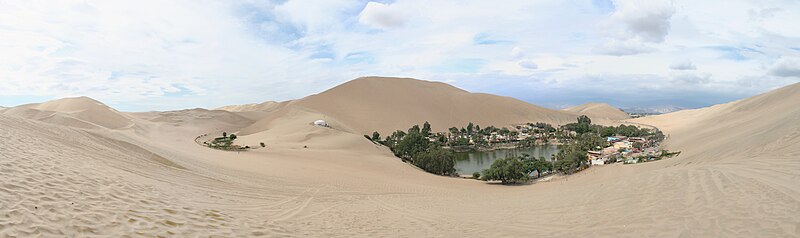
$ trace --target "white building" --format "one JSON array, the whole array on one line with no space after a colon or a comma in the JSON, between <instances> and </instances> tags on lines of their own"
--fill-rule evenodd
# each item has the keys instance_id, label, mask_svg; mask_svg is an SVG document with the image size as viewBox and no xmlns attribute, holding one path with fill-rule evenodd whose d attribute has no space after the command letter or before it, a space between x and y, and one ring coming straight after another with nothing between
<instances>
[{"instance_id":1,"label":"white building","mask_svg":"<svg viewBox=\"0 0 800 238\"><path fill-rule=\"evenodd\" d=\"M328 125L326 121L322 120L316 120L315 122L314 120L314 125L323 127L327 127Z\"/></svg>"}]
</instances>

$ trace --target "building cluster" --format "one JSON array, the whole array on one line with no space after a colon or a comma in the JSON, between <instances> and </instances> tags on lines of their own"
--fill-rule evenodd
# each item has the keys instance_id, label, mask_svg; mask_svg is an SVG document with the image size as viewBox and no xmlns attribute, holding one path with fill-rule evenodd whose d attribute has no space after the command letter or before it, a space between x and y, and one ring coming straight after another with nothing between
<instances>
[{"instance_id":1,"label":"building cluster","mask_svg":"<svg viewBox=\"0 0 800 238\"><path fill-rule=\"evenodd\" d=\"M616 162L635 163L643 156L649 158L657 156L658 151L656 147L658 143L648 140L643 137L636 137L615 136L606 138L607 146L603 148L587 152L587 158L591 165L602 165Z\"/></svg>"}]
</instances>

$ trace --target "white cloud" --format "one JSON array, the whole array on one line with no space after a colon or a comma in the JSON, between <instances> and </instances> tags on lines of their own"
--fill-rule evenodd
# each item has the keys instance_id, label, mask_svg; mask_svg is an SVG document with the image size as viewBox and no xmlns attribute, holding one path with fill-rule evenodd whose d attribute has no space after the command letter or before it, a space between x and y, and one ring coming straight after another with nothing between
<instances>
[{"instance_id":1,"label":"white cloud","mask_svg":"<svg viewBox=\"0 0 800 238\"><path fill-rule=\"evenodd\" d=\"M800 57L781 57L770 67L768 71L770 75L781 77L796 77L800 78Z\"/></svg>"},{"instance_id":2,"label":"white cloud","mask_svg":"<svg viewBox=\"0 0 800 238\"><path fill-rule=\"evenodd\" d=\"M670 65L670 69L677 70L696 70L696 66L689 60L685 60L677 62L676 62Z\"/></svg>"},{"instance_id":3,"label":"white cloud","mask_svg":"<svg viewBox=\"0 0 800 238\"><path fill-rule=\"evenodd\" d=\"M677 73L672 76L672 79L674 83L683 84L706 84L710 82L711 82L711 74L705 73Z\"/></svg>"},{"instance_id":4,"label":"white cloud","mask_svg":"<svg viewBox=\"0 0 800 238\"><path fill-rule=\"evenodd\" d=\"M524 57L525 55L523 51L519 46L515 46L514 49L513 47L510 54L512 58L517 59Z\"/></svg>"},{"instance_id":5,"label":"white cloud","mask_svg":"<svg viewBox=\"0 0 800 238\"><path fill-rule=\"evenodd\" d=\"M451 80L458 85L476 77L504 78L513 85L573 87L576 79L606 80L616 85L631 85L629 91L652 86L697 83L685 88L671 88L678 96L682 90L714 91L719 94L756 93L796 79L796 57L800 57L796 42L800 41L800 29L790 24L800 21L800 1L755 2L744 0L726 1L722 12L718 2L681 0L667 1L615 1L615 12L608 14L610 8L598 9L589 1L525 1L497 3L490 1L437 1L399 0L389 3L336 0L300 0L269 2L195 2L182 0L165 2L146 1L131 3L88 0L79 2L0 1L0 95L34 95L54 97L88 95L110 103L125 103L123 110L169 109L299 98L362 75L408 76L436 80ZM761 75L768 79L736 83L742 75ZM499 94L525 90L492 84ZM589 91L602 95L611 92L612 88L597 88ZM702 73L686 71L697 66L702 66ZM630 84L631 77L647 83Z\"/></svg>"},{"instance_id":6,"label":"white cloud","mask_svg":"<svg viewBox=\"0 0 800 238\"><path fill-rule=\"evenodd\" d=\"M523 60L518 63L521 67L528 69L536 69L539 67L536 63L531 60Z\"/></svg>"},{"instance_id":7,"label":"white cloud","mask_svg":"<svg viewBox=\"0 0 800 238\"><path fill-rule=\"evenodd\" d=\"M624 24L628 33L632 34L632 36L648 42L654 42L658 43L663 42L670 29L670 19L675 12L673 2L668 0L650 0L646 1L636 0L618 0L614 2L617 9L613 15L620 23Z\"/></svg>"},{"instance_id":8,"label":"white cloud","mask_svg":"<svg viewBox=\"0 0 800 238\"><path fill-rule=\"evenodd\" d=\"M638 40L611 40L602 45L600 45L591 50L592 52L600 54L619 56L633 55L653 52L657 50L652 47L646 45Z\"/></svg>"},{"instance_id":9,"label":"white cloud","mask_svg":"<svg viewBox=\"0 0 800 238\"><path fill-rule=\"evenodd\" d=\"M386 4L375 2L369 2L364 8L359 15L358 21L363 24L368 25L372 27L384 29L398 27L404 24L408 16L395 4Z\"/></svg>"}]
</instances>

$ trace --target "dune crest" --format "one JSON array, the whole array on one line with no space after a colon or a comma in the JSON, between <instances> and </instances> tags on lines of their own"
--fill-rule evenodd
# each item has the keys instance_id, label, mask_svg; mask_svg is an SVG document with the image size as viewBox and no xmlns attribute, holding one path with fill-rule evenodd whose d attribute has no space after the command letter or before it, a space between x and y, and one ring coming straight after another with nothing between
<instances>
[{"instance_id":1,"label":"dune crest","mask_svg":"<svg viewBox=\"0 0 800 238\"><path fill-rule=\"evenodd\" d=\"M233 112L240 112L263 111L269 111L273 109L278 106L279 102L271 101L267 101L262 103L256 103L237 105L230 105L217 108L214 110L223 110Z\"/></svg>"},{"instance_id":2,"label":"dune crest","mask_svg":"<svg viewBox=\"0 0 800 238\"><path fill-rule=\"evenodd\" d=\"M546 122L556 124L561 124L576 121L576 115L569 113L540 107L513 98L479 93L471 93L444 83L405 78L379 77L363 77L345 83L320 93L289 102L287 106L298 107L336 119L350 132L357 134L365 134L374 132L389 133L396 130L405 130L415 124L421 124L428 120L434 131L443 131L452 126L464 127L470 122L481 125L509 126L513 124L531 122Z\"/></svg>"},{"instance_id":3,"label":"dune crest","mask_svg":"<svg viewBox=\"0 0 800 238\"><path fill-rule=\"evenodd\" d=\"M129 127L134 124L129 117L102 103L88 97L76 97L74 98L66 98L40 103L28 104L15 107L2 111L2 114L22 117L24 118L42 121L54 124L87 129L97 128L120 129Z\"/></svg>"},{"instance_id":4,"label":"dune crest","mask_svg":"<svg viewBox=\"0 0 800 238\"><path fill-rule=\"evenodd\" d=\"M591 102L580 105L563 109L565 111L566 111L581 115L586 115L593 119L623 120L630 118L630 115L621 110L610 105L606 103L597 103Z\"/></svg>"},{"instance_id":5,"label":"dune crest","mask_svg":"<svg viewBox=\"0 0 800 238\"><path fill-rule=\"evenodd\" d=\"M672 113L633 119L632 122L654 125L668 133L672 139L668 141L668 145L676 149L686 150L689 155L694 155L706 158L701 163L719 160L746 159L750 156L759 157L768 155L783 156L787 155L800 157L800 142L800 127L800 83L797 83L746 99L699 109L685 110Z\"/></svg>"}]
</instances>

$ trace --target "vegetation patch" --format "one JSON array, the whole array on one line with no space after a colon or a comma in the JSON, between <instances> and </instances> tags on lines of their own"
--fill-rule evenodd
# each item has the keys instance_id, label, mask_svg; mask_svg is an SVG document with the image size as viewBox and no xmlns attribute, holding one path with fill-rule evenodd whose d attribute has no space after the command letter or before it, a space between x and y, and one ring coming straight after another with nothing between
<instances>
[{"instance_id":1,"label":"vegetation patch","mask_svg":"<svg viewBox=\"0 0 800 238\"><path fill-rule=\"evenodd\" d=\"M441 175L457 176L453 151L464 151L487 150L506 148L529 147L546 144L560 144L559 152L551 158L536 158L526 155L496 160L489 169L473 174L473 178L479 178L486 181L499 181L504 184L509 184L527 181L535 171L537 176L558 172L567 175L578 172L591 166L617 162L632 163L651 161L675 156L680 153L661 150L659 155L657 148L665 136L658 129L642 128L632 125L606 126L594 125L588 116L582 115L577 118L577 122L555 127L549 124L540 122L517 125L511 128L490 126L484 127L470 123L463 128L451 127L445 132L433 133L429 123L425 122L422 126L414 125L406 131L398 130L382 139L380 133L376 132L363 136L374 143L384 145L390 148L394 155L428 172Z\"/></svg>"},{"instance_id":2,"label":"vegetation patch","mask_svg":"<svg viewBox=\"0 0 800 238\"><path fill-rule=\"evenodd\" d=\"M243 147L232 143L238 138L234 133L229 135L225 132L223 132L221 137L217 137L210 141L203 142L206 146L214 149L230 151L244 151L249 149L249 146Z\"/></svg>"}]
</instances>

